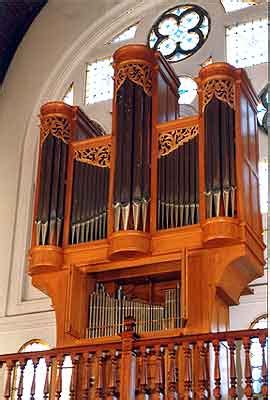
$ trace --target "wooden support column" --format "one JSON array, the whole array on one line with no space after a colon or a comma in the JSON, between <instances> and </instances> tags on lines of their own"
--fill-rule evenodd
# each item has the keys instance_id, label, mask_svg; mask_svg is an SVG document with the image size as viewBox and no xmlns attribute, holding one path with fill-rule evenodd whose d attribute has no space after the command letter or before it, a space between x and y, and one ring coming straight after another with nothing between
<instances>
[{"instance_id":1,"label":"wooden support column","mask_svg":"<svg viewBox=\"0 0 270 400\"><path fill-rule=\"evenodd\" d=\"M136 339L135 328L135 320L131 319L126 319L124 323L124 331L121 335L122 341L122 354L120 376L120 400L135 400L135 389L136 367L136 355L133 349L133 346Z\"/></svg>"}]
</instances>

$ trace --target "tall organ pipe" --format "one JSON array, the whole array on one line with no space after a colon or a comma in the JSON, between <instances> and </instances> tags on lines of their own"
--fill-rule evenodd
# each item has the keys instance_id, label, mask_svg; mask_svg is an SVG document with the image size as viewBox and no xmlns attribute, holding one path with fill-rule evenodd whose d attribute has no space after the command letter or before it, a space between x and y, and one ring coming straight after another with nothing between
<instances>
[{"instance_id":1,"label":"tall organ pipe","mask_svg":"<svg viewBox=\"0 0 270 400\"><path fill-rule=\"evenodd\" d=\"M199 219L199 209L198 154L198 139L196 135L194 138L176 148L168 154L160 156L158 160L158 212L157 216L158 220L158 228L163 229L174 228L197 223Z\"/></svg>"},{"instance_id":2,"label":"tall organ pipe","mask_svg":"<svg viewBox=\"0 0 270 400\"><path fill-rule=\"evenodd\" d=\"M234 110L225 102L213 97L213 99L209 102L205 108L205 144L206 194L206 218L219 216L222 212L226 216L234 216L235 210L235 154L234 131Z\"/></svg>"},{"instance_id":3,"label":"tall organ pipe","mask_svg":"<svg viewBox=\"0 0 270 400\"><path fill-rule=\"evenodd\" d=\"M116 94L117 121L116 142L116 152L114 190L113 202L114 206L114 231L129 229L146 231L147 217L148 204L150 197L150 154L151 132L151 97L145 93L145 89L126 78Z\"/></svg>"},{"instance_id":4,"label":"tall organ pipe","mask_svg":"<svg viewBox=\"0 0 270 400\"><path fill-rule=\"evenodd\" d=\"M43 245L49 244L54 245L60 245L62 241L62 224L64 215L65 182L66 178L68 145L60 139L52 134L48 134L42 144L41 167L39 196L36 220L36 245Z\"/></svg>"}]
</instances>

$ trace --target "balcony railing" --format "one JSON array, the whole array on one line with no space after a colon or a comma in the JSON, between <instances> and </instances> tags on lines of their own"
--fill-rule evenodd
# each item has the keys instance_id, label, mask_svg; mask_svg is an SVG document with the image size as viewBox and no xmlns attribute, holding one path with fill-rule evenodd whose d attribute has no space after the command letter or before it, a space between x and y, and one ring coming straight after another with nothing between
<instances>
[{"instance_id":1,"label":"balcony railing","mask_svg":"<svg viewBox=\"0 0 270 400\"><path fill-rule=\"evenodd\" d=\"M266 347L267 343L267 330L247 330L185 336L169 337L169 331L161 337L138 336L135 331L135 322L130 320L125 323L125 329L118 341L111 342L108 337L102 344L98 338L90 345L53 349L48 351L12 354L0 356L0 364L2 368L2 399L46 399L104 399L109 400L184 399L197 398L201 399L242 398L252 399L257 398L267 399L268 388L267 381Z\"/></svg>"}]
</instances>

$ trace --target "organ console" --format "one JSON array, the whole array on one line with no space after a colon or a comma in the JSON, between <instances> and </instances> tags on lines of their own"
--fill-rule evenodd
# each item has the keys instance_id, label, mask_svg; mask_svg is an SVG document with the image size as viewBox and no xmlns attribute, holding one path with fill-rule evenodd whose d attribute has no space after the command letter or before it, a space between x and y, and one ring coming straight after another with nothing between
<instances>
[{"instance_id":1,"label":"organ console","mask_svg":"<svg viewBox=\"0 0 270 400\"><path fill-rule=\"evenodd\" d=\"M152 335L162 337L225 330L229 322L228 311L230 305L238 303L240 295L251 281L262 274L264 265L258 177L258 138L256 130L256 96L244 71L223 63L212 64L202 68L197 77L199 104L198 115L184 118L178 115L178 79L173 70L161 55L142 45L128 45L117 50L114 55L114 90L111 134L104 134L79 108L57 101L43 104L40 114L40 141L32 243L29 255L29 271L34 285L51 297L57 320L57 346L105 340L123 334L124 319L132 316L136 321L138 334L143 337Z\"/></svg>"}]
</instances>

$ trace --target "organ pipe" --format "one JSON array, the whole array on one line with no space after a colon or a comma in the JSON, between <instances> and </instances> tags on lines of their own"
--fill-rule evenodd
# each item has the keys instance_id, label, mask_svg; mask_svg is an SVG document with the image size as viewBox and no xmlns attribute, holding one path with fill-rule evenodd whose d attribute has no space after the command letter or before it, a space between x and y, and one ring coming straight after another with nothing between
<instances>
[{"instance_id":1,"label":"organ pipe","mask_svg":"<svg viewBox=\"0 0 270 400\"><path fill-rule=\"evenodd\" d=\"M180 308L180 288L178 284L175 288L165 289L165 300L164 304L150 304L136 300L130 299L123 294L122 287L120 286L115 296L111 296L107 293L103 284L97 284L95 291L90 294L89 307L89 319L88 338L116 335L124 331L124 318L131 317L136 320L137 328L137 332L148 332L165 329L172 329L181 327Z\"/></svg>"}]
</instances>

